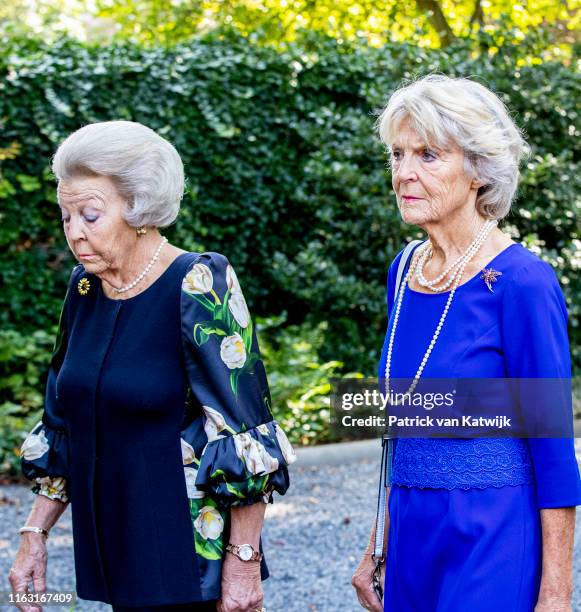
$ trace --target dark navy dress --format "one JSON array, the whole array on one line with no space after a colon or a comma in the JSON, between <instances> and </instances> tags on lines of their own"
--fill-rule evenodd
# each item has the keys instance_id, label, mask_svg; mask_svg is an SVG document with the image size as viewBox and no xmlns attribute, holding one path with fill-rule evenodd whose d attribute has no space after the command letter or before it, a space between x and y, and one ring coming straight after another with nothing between
<instances>
[{"instance_id":1,"label":"dark navy dress","mask_svg":"<svg viewBox=\"0 0 581 612\"><path fill-rule=\"evenodd\" d=\"M225 257L215 253L179 255L159 279L137 296L124 300L109 299L102 290L100 280L79 266L73 271L61 318L59 337L51 365L43 417L22 446L23 473L36 481L36 492L71 503L78 596L126 607L157 606L216 600L220 595L221 563L228 538L230 506L271 500L273 490L283 494L288 486L287 466L295 457L289 442L271 414L268 386L253 327L237 277ZM263 562L262 578L269 575Z\"/></svg>"},{"instance_id":2,"label":"dark navy dress","mask_svg":"<svg viewBox=\"0 0 581 612\"><path fill-rule=\"evenodd\" d=\"M541 538L540 509L574 506L581 503L581 486L572 439L434 439L402 438L395 442L389 509L390 518L384 604L386 612L487 612L491 611L532 612L537 599L541 575ZM565 302L552 268L519 244L512 244L486 266L500 273L491 293L479 273L457 289L443 328L422 376L429 378L567 378L571 376ZM407 289L405 291L394 342L391 377L412 378L433 335L449 293L427 294ZM388 314L393 309L396 273L401 254L394 260L388 275ZM379 366L379 378L384 378L387 348L393 320L391 316Z\"/></svg>"}]
</instances>

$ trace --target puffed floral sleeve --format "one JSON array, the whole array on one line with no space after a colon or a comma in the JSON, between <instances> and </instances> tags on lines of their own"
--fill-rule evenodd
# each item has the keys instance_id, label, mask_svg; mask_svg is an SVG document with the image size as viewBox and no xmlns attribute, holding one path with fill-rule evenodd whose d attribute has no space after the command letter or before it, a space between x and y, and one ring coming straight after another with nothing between
<instances>
[{"instance_id":1,"label":"puffed floral sleeve","mask_svg":"<svg viewBox=\"0 0 581 612\"><path fill-rule=\"evenodd\" d=\"M258 501L272 501L272 492L285 493L289 485L288 466L297 458L284 432L271 414L268 384L252 321L235 272L225 256L215 253L203 253L190 264L182 282L181 303L182 335L185 362L192 396L203 415L205 445L200 457L190 467L196 488L210 494L222 508L252 504ZM184 443L196 449L196 437L200 436L199 419L194 419L181 435Z\"/></svg>"},{"instance_id":2,"label":"puffed floral sleeve","mask_svg":"<svg viewBox=\"0 0 581 612\"><path fill-rule=\"evenodd\" d=\"M67 293L62 307L56 340L50 363L46 388L44 409L40 423L36 424L24 441L20 449L22 471L26 478L35 481L33 492L64 502L68 502L68 441L65 424L56 391L56 380L65 356L67 345L67 308L70 289L81 266L77 266L72 272Z\"/></svg>"}]
</instances>

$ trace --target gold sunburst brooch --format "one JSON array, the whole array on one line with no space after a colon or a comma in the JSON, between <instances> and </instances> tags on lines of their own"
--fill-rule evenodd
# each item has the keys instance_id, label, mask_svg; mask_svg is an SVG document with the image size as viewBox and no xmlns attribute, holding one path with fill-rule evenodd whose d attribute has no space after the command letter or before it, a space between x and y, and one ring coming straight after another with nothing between
<instances>
[{"instance_id":1,"label":"gold sunburst brooch","mask_svg":"<svg viewBox=\"0 0 581 612\"><path fill-rule=\"evenodd\" d=\"M498 271L492 269L484 268L482 271L483 273L480 278L483 279L486 285L491 292L495 292L492 287L492 283L497 283L497 277L502 275L502 273Z\"/></svg>"},{"instance_id":2,"label":"gold sunburst brooch","mask_svg":"<svg viewBox=\"0 0 581 612\"><path fill-rule=\"evenodd\" d=\"M81 296L83 296L87 295L90 289L90 283L88 279L84 277L83 276L78 283L78 291Z\"/></svg>"}]
</instances>

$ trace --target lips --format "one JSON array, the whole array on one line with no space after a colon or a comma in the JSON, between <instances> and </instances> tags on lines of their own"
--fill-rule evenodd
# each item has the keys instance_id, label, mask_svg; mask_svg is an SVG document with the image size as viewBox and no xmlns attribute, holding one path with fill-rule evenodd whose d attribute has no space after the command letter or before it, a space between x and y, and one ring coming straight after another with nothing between
<instances>
[{"instance_id":1,"label":"lips","mask_svg":"<svg viewBox=\"0 0 581 612\"><path fill-rule=\"evenodd\" d=\"M409 201L413 201L423 199L418 197L412 196L403 195L402 198L404 200Z\"/></svg>"}]
</instances>

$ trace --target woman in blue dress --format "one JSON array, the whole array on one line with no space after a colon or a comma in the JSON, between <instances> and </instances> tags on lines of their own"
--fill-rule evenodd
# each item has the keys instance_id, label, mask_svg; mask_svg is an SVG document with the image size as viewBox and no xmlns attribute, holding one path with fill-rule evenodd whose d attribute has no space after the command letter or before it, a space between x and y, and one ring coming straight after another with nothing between
<instances>
[{"instance_id":1,"label":"woman in blue dress","mask_svg":"<svg viewBox=\"0 0 581 612\"><path fill-rule=\"evenodd\" d=\"M407 378L415 384L429 378L542 378L565 379L571 377L566 308L559 285L552 268L497 227L498 221L508 214L516 189L524 141L499 98L478 82L431 75L402 88L391 97L379 120L380 137L390 150L393 185L403 222L424 228L429 238L415 249L404 270L399 292L395 287L401 252L390 266L387 285L388 327L379 367L379 379L389 380ZM512 438L446 439L401 437L394 441L388 502L385 573L383 604L372 587L374 536L352 579L361 605L368 610L396 612L571 612L573 539L576 505L581 504L581 486L572 438Z\"/></svg>"},{"instance_id":2,"label":"woman in blue dress","mask_svg":"<svg viewBox=\"0 0 581 612\"><path fill-rule=\"evenodd\" d=\"M24 475L35 481L36 496L10 576L13 592L42 591L46 585L46 538L67 505L71 503L77 592L81 598L113 604L113 610L254 612L263 608L261 580L269 576L261 551L260 533L266 504L275 490L283 495L289 485L287 465L296 458L283 431L272 417L267 381L250 315L237 276L226 258L218 253L190 253L169 244L159 231L176 219L184 186L183 164L173 146L150 129L137 123L121 121L87 125L67 138L55 155L52 169L59 180L58 197L67 244L80 264L73 270L61 317L59 334L50 369L43 417L21 446Z\"/></svg>"}]
</instances>

